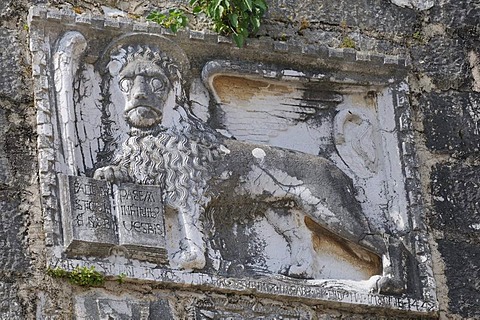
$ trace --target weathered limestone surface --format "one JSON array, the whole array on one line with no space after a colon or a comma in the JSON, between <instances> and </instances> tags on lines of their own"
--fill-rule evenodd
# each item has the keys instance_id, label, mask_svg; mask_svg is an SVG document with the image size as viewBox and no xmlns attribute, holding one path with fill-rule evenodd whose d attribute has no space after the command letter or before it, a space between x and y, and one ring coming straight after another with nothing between
<instances>
[{"instance_id":1,"label":"weathered limestone surface","mask_svg":"<svg viewBox=\"0 0 480 320\"><path fill-rule=\"evenodd\" d=\"M479 135L478 126L479 81L471 57L478 54L478 30L479 8L475 2L450 0L446 1L429 1L379 1L325 1L320 5L316 2L271 1L269 15L260 33L262 37L283 41L276 48L292 47L296 43L308 44L319 43L338 48L346 35L355 40L356 49L379 54L403 54L411 59L410 88L416 97L411 100L418 153L420 160L418 170L424 187L422 198L429 214L428 226L434 231L433 240L435 261L434 270L439 286L440 315L446 319L479 318L479 254L478 180ZM166 291L146 285L108 283L104 291L87 296L90 290L78 289L57 279L45 281L43 253L42 213L31 201L40 196L36 182L35 129L31 79L29 65L27 33L24 29L29 6L47 1L0 1L0 169L0 319L26 319L56 317L71 319L75 310L82 310L88 304L100 318L100 311L112 310L109 315L127 318L138 315L153 319L160 313L170 314L172 306L182 301L192 309L193 319L211 319L236 315L235 304L224 303L222 299L236 299L233 295L217 297L216 315L210 297L205 297L199 308L188 302L192 294L172 289ZM399 319L403 318L418 319L423 316L364 313L334 307L300 305L291 319ZM84 12L101 13L101 5L114 6L118 9L142 15L155 6L169 6L162 1L99 1L74 1L75 6ZM263 316L271 301L260 300L265 309L258 309L253 316ZM50 1L55 6L71 6L69 1ZM234 56L243 51L228 49ZM185 313L173 316L189 319ZM105 301L99 310L97 300ZM302 17L309 23L301 26ZM76 315L82 319L83 310ZM252 301L241 301L250 306Z\"/></svg>"},{"instance_id":2,"label":"weathered limestone surface","mask_svg":"<svg viewBox=\"0 0 480 320\"><path fill-rule=\"evenodd\" d=\"M18 288L13 278L11 282L7 279L3 279L0 282L0 319L10 319L15 320L20 319L24 319L25 315L24 308L18 298Z\"/></svg>"},{"instance_id":3,"label":"weathered limestone surface","mask_svg":"<svg viewBox=\"0 0 480 320\"><path fill-rule=\"evenodd\" d=\"M28 202L30 181L35 175L35 138L34 129L30 116L34 114L32 105L19 104L26 101L31 94L23 85L25 80L23 68L28 65L22 64L22 52L21 35L15 30L11 30L2 26L0 30L0 63L2 72L0 74L0 319L24 319L25 313L25 306L19 298L19 282L26 277L30 270L31 261L26 244L28 214L35 211L28 212L24 205ZM2 9L2 15L6 12Z\"/></svg>"},{"instance_id":4,"label":"weathered limestone surface","mask_svg":"<svg viewBox=\"0 0 480 320\"><path fill-rule=\"evenodd\" d=\"M21 38L20 33L15 30L9 30L0 26L0 45L3 49L0 58L0 63L2 66L2 72L0 75L0 95L18 101L29 95L24 84L26 79L20 76L28 71L24 69L25 65L22 66L22 49L20 40Z\"/></svg>"},{"instance_id":5,"label":"weathered limestone surface","mask_svg":"<svg viewBox=\"0 0 480 320\"><path fill-rule=\"evenodd\" d=\"M426 138L426 144L432 151L450 153L455 153L461 155L469 155L479 151L480 147L480 129L479 125L480 117L480 110L479 103L480 95L476 92L472 92L468 93L464 92L447 91L443 93L432 92L422 95L420 102L423 113L423 125L428 134Z\"/></svg>"},{"instance_id":6,"label":"weathered limestone surface","mask_svg":"<svg viewBox=\"0 0 480 320\"><path fill-rule=\"evenodd\" d=\"M478 280L480 276L480 252L479 248L480 236L479 184L480 178L480 169L479 165L449 164L439 164L432 169L432 192L435 210L430 217L432 227L443 235L438 237L438 248L445 261L445 270L447 277L447 284L449 288L449 298L454 301L458 301L458 304L452 304L452 311L466 317L478 318L479 300L476 293L480 284Z\"/></svg>"},{"instance_id":7,"label":"weathered limestone surface","mask_svg":"<svg viewBox=\"0 0 480 320\"><path fill-rule=\"evenodd\" d=\"M476 241L480 240L480 235L478 232L480 228L480 219L479 204L476 200L479 195L480 173L478 165L472 165L448 164L439 164L433 168L432 175L432 193L435 207L437 213L431 217L432 226L437 230L443 231L446 239L451 240L468 241L466 240ZM458 234L462 235L460 238Z\"/></svg>"},{"instance_id":8,"label":"weathered limestone surface","mask_svg":"<svg viewBox=\"0 0 480 320\"><path fill-rule=\"evenodd\" d=\"M471 85L471 75L468 71L469 67L466 50L466 42L462 39L452 39L442 36L435 36L427 41L425 44L416 45L412 50L412 63L420 75L430 77L435 89L439 90L460 89L468 89Z\"/></svg>"}]
</instances>

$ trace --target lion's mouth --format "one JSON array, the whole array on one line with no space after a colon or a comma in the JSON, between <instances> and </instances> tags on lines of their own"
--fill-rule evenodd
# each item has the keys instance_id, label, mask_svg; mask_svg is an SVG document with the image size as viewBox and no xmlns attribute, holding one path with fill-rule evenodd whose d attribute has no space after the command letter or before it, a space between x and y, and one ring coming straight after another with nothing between
<instances>
[{"instance_id":1,"label":"lion's mouth","mask_svg":"<svg viewBox=\"0 0 480 320\"><path fill-rule=\"evenodd\" d=\"M160 123L162 119L162 114L160 110L147 106L139 105L141 106L136 106L129 109L125 111L125 117L127 121L131 126L139 128L147 128L151 127Z\"/></svg>"}]
</instances>

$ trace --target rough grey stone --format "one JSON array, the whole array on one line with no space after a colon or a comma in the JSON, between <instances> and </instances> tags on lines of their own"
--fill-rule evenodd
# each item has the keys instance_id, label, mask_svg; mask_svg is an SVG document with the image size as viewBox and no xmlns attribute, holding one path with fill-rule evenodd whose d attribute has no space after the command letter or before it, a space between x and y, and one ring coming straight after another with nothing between
<instances>
[{"instance_id":1,"label":"rough grey stone","mask_svg":"<svg viewBox=\"0 0 480 320\"><path fill-rule=\"evenodd\" d=\"M432 174L432 191L434 202L434 212L430 218L432 227L443 232L445 238L437 240L438 249L444 259L449 301L449 310L465 318L476 319L480 317L480 301L478 297L480 286L480 214L479 206L480 200L479 182L480 178L480 167L457 164L442 164L435 167Z\"/></svg>"},{"instance_id":2,"label":"rough grey stone","mask_svg":"<svg viewBox=\"0 0 480 320\"><path fill-rule=\"evenodd\" d=\"M469 153L480 151L480 134L478 124L480 117L480 108L478 102L480 98L480 94L476 93L446 92L448 93L431 93L423 95L419 101L421 107L423 111L424 117L423 121L426 139L426 144L431 150L452 153L470 154Z\"/></svg>"},{"instance_id":3,"label":"rough grey stone","mask_svg":"<svg viewBox=\"0 0 480 320\"><path fill-rule=\"evenodd\" d=\"M480 30L478 26L478 20L480 16L480 8L478 5L478 1L463 1L449 0L447 1L442 1L432 8L430 15L431 22L446 25L449 30L458 37L465 39L476 37L478 37Z\"/></svg>"},{"instance_id":4,"label":"rough grey stone","mask_svg":"<svg viewBox=\"0 0 480 320\"><path fill-rule=\"evenodd\" d=\"M170 319L174 319L171 309L167 300L160 298L150 303L149 314L148 320L157 320Z\"/></svg>"},{"instance_id":5,"label":"rough grey stone","mask_svg":"<svg viewBox=\"0 0 480 320\"><path fill-rule=\"evenodd\" d=\"M446 240L442 239L438 241L438 247L445 263L445 275L447 279L448 294L449 300L449 308L451 312L458 314L465 319L476 319L480 318L480 301L479 297L480 287L480 247L479 243L471 243L455 240Z\"/></svg>"},{"instance_id":6,"label":"rough grey stone","mask_svg":"<svg viewBox=\"0 0 480 320\"><path fill-rule=\"evenodd\" d=\"M2 71L0 74L0 97L4 96L10 99L18 100L26 94L22 90L22 83L21 56L22 55L21 50L18 32L0 27L0 46L2 49L0 52L0 64L2 67Z\"/></svg>"},{"instance_id":7,"label":"rough grey stone","mask_svg":"<svg viewBox=\"0 0 480 320\"><path fill-rule=\"evenodd\" d=\"M267 320L282 319L296 320L305 319L310 319L314 316L311 309L304 308L300 308L288 305L277 303L271 303L265 302L261 303L257 300L253 298L241 297L236 297L226 298L225 297L207 297L196 302L194 312L195 316L193 318L196 320L231 319L263 319Z\"/></svg>"},{"instance_id":8,"label":"rough grey stone","mask_svg":"<svg viewBox=\"0 0 480 320\"><path fill-rule=\"evenodd\" d=\"M417 20L417 13L413 10L399 7L387 1L378 0L356 1L324 1L319 5L318 1L273 0L269 4L269 18L274 20L293 21L299 21L304 20L310 23L324 23L338 26L345 22L348 27L357 27L361 29L373 29L379 32L400 35L409 35L413 34L413 29Z\"/></svg>"},{"instance_id":9,"label":"rough grey stone","mask_svg":"<svg viewBox=\"0 0 480 320\"><path fill-rule=\"evenodd\" d=\"M19 301L17 297L17 291L18 289L14 283L8 282L0 281L0 319L6 319L11 320L24 319L24 315Z\"/></svg>"},{"instance_id":10,"label":"rough grey stone","mask_svg":"<svg viewBox=\"0 0 480 320\"><path fill-rule=\"evenodd\" d=\"M476 166L440 164L434 167L432 174L432 193L434 201L434 213L431 218L431 225L438 230L442 230L449 237L456 238L461 234L461 238L479 241L480 237L480 167Z\"/></svg>"},{"instance_id":11,"label":"rough grey stone","mask_svg":"<svg viewBox=\"0 0 480 320\"><path fill-rule=\"evenodd\" d=\"M5 142L6 132L8 128L8 124L7 120L5 116L5 111L2 109L0 109L0 167L3 170L0 170L0 185L6 184L10 181L11 177L10 171L6 168L9 168L9 164L7 154L7 150L5 150Z\"/></svg>"},{"instance_id":12,"label":"rough grey stone","mask_svg":"<svg viewBox=\"0 0 480 320\"><path fill-rule=\"evenodd\" d=\"M420 45L413 47L411 52L413 64L417 70L431 78L434 85L439 89L443 90L454 89L469 88L471 82L468 62L466 58L465 49L465 42L461 39L457 39L453 40L448 38L440 37L434 37L425 44Z\"/></svg>"},{"instance_id":13,"label":"rough grey stone","mask_svg":"<svg viewBox=\"0 0 480 320\"><path fill-rule=\"evenodd\" d=\"M0 190L0 276L3 271L9 273L14 272L18 273L26 270L28 263L24 252L24 248L22 243L24 228L24 218L19 211L20 198L19 193L6 190Z\"/></svg>"},{"instance_id":14,"label":"rough grey stone","mask_svg":"<svg viewBox=\"0 0 480 320\"><path fill-rule=\"evenodd\" d=\"M0 17L4 17L10 10L9 6L11 5L12 1L13 0L5 0L0 2Z\"/></svg>"}]
</instances>

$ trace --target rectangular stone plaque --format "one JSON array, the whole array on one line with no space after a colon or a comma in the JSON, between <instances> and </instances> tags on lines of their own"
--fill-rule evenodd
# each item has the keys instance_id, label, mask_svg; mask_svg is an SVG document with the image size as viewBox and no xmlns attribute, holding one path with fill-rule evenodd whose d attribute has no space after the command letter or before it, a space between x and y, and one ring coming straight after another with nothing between
<instances>
[{"instance_id":1,"label":"rectangular stone plaque","mask_svg":"<svg viewBox=\"0 0 480 320\"><path fill-rule=\"evenodd\" d=\"M148 256L148 261L160 259L160 263L166 258L165 241L165 232L163 215L163 204L161 191L158 186L148 186L125 183L116 188L115 193L115 200L118 219L119 244L127 248L132 257L141 259L142 254Z\"/></svg>"},{"instance_id":2,"label":"rectangular stone plaque","mask_svg":"<svg viewBox=\"0 0 480 320\"><path fill-rule=\"evenodd\" d=\"M65 244L68 255L86 255L107 256L112 246L120 245L126 248L130 257L148 261L162 263L166 263L165 236L163 205L161 191L158 186L149 186L130 184L112 185L108 182L85 177L60 175L60 183L62 191L62 216Z\"/></svg>"},{"instance_id":3,"label":"rectangular stone plaque","mask_svg":"<svg viewBox=\"0 0 480 320\"><path fill-rule=\"evenodd\" d=\"M118 243L117 236L117 227L116 218L112 211L112 206L110 198L110 187L107 182L79 176L70 176L60 175L59 180L62 192L62 201L61 199L64 241L68 253L84 255L84 254L107 255L111 246Z\"/></svg>"},{"instance_id":4,"label":"rectangular stone plaque","mask_svg":"<svg viewBox=\"0 0 480 320\"><path fill-rule=\"evenodd\" d=\"M216 37L183 32L174 37L164 37L166 31L149 25L146 29L132 20L113 21L101 16L91 16L92 25L78 14L37 6L30 12L30 32L39 138L39 179L49 264L72 272L77 265L94 266L108 277L123 274L132 281L212 293L264 297L282 302L303 301L310 306L327 303L326 307L379 308L430 315L438 311L428 238L421 198L421 184L415 152L407 81L408 70L398 57L371 55L364 52L312 46L301 50L278 43L252 40L249 52L230 55ZM209 319L242 317L269 319L270 315L303 320L311 316L275 306L253 309L247 304L205 301L189 307L196 317ZM133 90L147 89L155 104L129 100ZM115 185L85 177L94 174L100 178L113 177L128 184ZM124 254L127 259L113 259L109 254ZM146 184L161 184L170 193ZM175 258L168 265L166 251ZM131 72L139 81L129 82ZM140 73L148 65L148 74ZM219 50L226 54L211 55Z\"/></svg>"}]
</instances>

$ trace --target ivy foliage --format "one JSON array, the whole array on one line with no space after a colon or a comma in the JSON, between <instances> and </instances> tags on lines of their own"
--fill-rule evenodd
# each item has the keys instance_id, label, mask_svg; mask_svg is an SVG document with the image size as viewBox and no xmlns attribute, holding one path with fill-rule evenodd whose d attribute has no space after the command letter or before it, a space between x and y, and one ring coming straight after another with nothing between
<instances>
[{"instance_id":1,"label":"ivy foliage","mask_svg":"<svg viewBox=\"0 0 480 320\"><path fill-rule=\"evenodd\" d=\"M227 36L231 35L234 41L238 47L243 47L245 39L256 34L260 28L261 20L268 8L265 0L190 0L193 14L204 14L213 21L214 31ZM170 29L174 32L187 25L188 19L183 10L179 9L170 9L166 14L155 11L147 15L147 20L156 22L165 27Z\"/></svg>"},{"instance_id":2,"label":"ivy foliage","mask_svg":"<svg viewBox=\"0 0 480 320\"><path fill-rule=\"evenodd\" d=\"M69 272L61 268L57 267L53 269L49 267L46 272L49 275L56 278L66 278L72 284L89 287L94 286L101 286L105 281L104 275L97 271L96 271L94 266L89 267L85 266L83 267L77 266L73 271Z\"/></svg>"},{"instance_id":3,"label":"ivy foliage","mask_svg":"<svg viewBox=\"0 0 480 320\"><path fill-rule=\"evenodd\" d=\"M221 34L228 35L232 35L234 41L238 47L242 47L247 37L256 34L259 29L261 20L267 9L267 5L265 0L190 0L190 5L192 5L194 14L203 13L213 21L215 31Z\"/></svg>"},{"instance_id":4,"label":"ivy foliage","mask_svg":"<svg viewBox=\"0 0 480 320\"><path fill-rule=\"evenodd\" d=\"M150 21L155 22L169 29L175 33L181 28L186 27L188 22L188 18L183 10L175 8L176 9L170 9L167 14L161 13L157 11L152 12L145 18Z\"/></svg>"}]
</instances>

